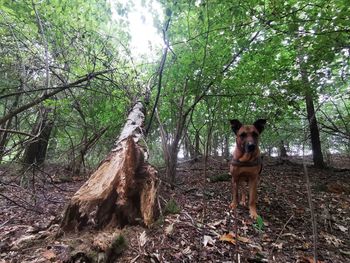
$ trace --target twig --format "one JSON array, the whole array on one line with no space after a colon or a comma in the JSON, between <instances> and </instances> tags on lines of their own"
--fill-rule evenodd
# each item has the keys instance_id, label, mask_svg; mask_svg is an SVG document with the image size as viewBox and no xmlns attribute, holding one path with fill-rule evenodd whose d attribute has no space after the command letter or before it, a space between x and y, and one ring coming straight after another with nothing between
<instances>
[{"instance_id":1,"label":"twig","mask_svg":"<svg viewBox=\"0 0 350 263\"><path fill-rule=\"evenodd\" d=\"M15 217L11 217L10 219L4 222L0 225L0 229L3 227L13 219Z\"/></svg>"},{"instance_id":2,"label":"twig","mask_svg":"<svg viewBox=\"0 0 350 263\"><path fill-rule=\"evenodd\" d=\"M15 130L7 129L0 128L0 132L5 132L17 134L26 136L35 138L36 137L38 136L36 135L35 135L28 133L20 131Z\"/></svg>"},{"instance_id":3,"label":"twig","mask_svg":"<svg viewBox=\"0 0 350 263\"><path fill-rule=\"evenodd\" d=\"M195 223L193 219L188 213L189 212L184 211L183 214L187 216L191 221L194 226L195 224Z\"/></svg>"},{"instance_id":4,"label":"twig","mask_svg":"<svg viewBox=\"0 0 350 263\"><path fill-rule=\"evenodd\" d=\"M307 194L310 212L311 212L311 218L313 233L313 246L314 262L317 262L317 226L314 213L314 210L312 202L311 190L310 185L308 173L307 168L305 163L305 159L303 157L303 162L304 172L306 180Z\"/></svg>"},{"instance_id":5,"label":"twig","mask_svg":"<svg viewBox=\"0 0 350 263\"><path fill-rule=\"evenodd\" d=\"M235 232L235 237L236 241L235 246L235 258L236 262L239 262L239 257L238 248L239 250L238 244L239 240L238 239L238 223L237 216L238 218L238 214L237 212L238 208L237 206L234 210L234 216L235 230L234 228Z\"/></svg>"},{"instance_id":6,"label":"twig","mask_svg":"<svg viewBox=\"0 0 350 263\"><path fill-rule=\"evenodd\" d=\"M13 200L5 195L4 196L1 192L0 195L1 196L7 200L13 203L13 204L26 210L32 211L39 214L42 214L42 211L39 211L33 208L29 208L24 206ZM31 206L30 204L26 202L26 204Z\"/></svg>"},{"instance_id":7,"label":"twig","mask_svg":"<svg viewBox=\"0 0 350 263\"><path fill-rule=\"evenodd\" d=\"M171 18L170 16L165 24L163 31L163 38L165 46L163 52L163 53L159 67L157 74L158 74L158 80L157 93L154 105L151 114L149 122L147 128L145 129L145 133L147 136L151 128L153 117L156 111L160 95L162 84L162 80L164 68L166 61L169 48L169 41L166 34L169 28Z\"/></svg>"},{"instance_id":8,"label":"twig","mask_svg":"<svg viewBox=\"0 0 350 263\"><path fill-rule=\"evenodd\" d=\"M277 244L277 243L279 240L286 227L294 216L294 215L293 213L284 225L277 237L275 241L273 243ZM271 256L272 256L272 253L274 249L274 247L272 247L269 252L268 254Z\"/></svg>"},{"instance_id":9,"label":"twig","mask_svg":"<svg viewBox=\"0 0 350 263\"><path fill-rule=\"evenodd\" d=\"M158 193L157 198L157 202L161 218L164 218L162 208L160 202L160 196ZM160 189L160 185L162 181L160 180L158 187L158 189Z\"/></svg>"}]
</instances>

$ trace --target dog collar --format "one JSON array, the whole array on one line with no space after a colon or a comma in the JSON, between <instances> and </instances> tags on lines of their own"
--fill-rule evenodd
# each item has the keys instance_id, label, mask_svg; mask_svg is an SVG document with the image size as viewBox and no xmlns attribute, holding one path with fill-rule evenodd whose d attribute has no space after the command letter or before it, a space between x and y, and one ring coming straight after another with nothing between
<instances>
[{"instance_id":1,"label":"dog collar","mask_svg":"<svg viewBox=\"0 0 350 263\"><path fill-rule=\"evenodd\" d=\"M237 159L232 159L231 164L231 165L235 166L244 167L253 167L261 164L262 162L262 158L260 155L259 157L252 161L242 162L241 162Z\"/></svg>"}]
</instances>

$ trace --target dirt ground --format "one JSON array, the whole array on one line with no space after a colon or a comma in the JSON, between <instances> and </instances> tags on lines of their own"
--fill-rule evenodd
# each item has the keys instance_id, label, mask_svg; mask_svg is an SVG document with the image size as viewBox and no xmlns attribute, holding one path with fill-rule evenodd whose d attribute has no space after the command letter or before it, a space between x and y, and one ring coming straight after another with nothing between
<instances>
[{"instance_id":1,"label":"dirt ground","mask_svg":"<svg viewBox=\"0 0 350 263\"><path fill-rule=\"evenodd\" d=\"M277 159L265 159L258 192L258 206L259 220L253 222L249 217L248 208L239 206L236 215L229 209L231 194L227 160L209 157L206 174L203 162L184 162L178 166L177 186L173 190L162 180L159 196L162 215L156 223L149 229L139 226L128 226L121 230L111 230L111 235L118 233L125 238L125 246L113 262L228 262L276 262L313 262L313 253L314 249L312 221L308 201L306 182L303 167L297 159L281 161ZM81 233L70 236L56 236L63 209L69 199L85 180L80 178L68 181L65 171L56 166L49 166L34 174L27 170L26 178L35 178L35 184L31 181L25 188L18 185L22 176L12 166L2 166L0 170L0 262L92 262L87 255L82 255L80 244L85 244L85 252L88 238L97 234L92 232ZM319 262L350 262L350 170L342 164L349 164L350 160L337 158L336 169L321 170L308 167L317 231L316 249ZM91 242L91 250L98 259L99 253Z\"/></svg>"}]
</instances>

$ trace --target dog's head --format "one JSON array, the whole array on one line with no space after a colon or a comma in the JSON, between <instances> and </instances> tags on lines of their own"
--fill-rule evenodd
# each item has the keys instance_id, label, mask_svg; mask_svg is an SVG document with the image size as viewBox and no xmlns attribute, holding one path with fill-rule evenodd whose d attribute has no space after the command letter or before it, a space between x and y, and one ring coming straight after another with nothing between
<instances>
[{"instance_id":1,"label":"dog's head","mask_svg":"<svg viewBox=\"0 0 350 263\"><path fill-rule=\"evenodd\" d=\"M259 135L261 134L265 127L266 121L265 119L259 119L255 121L253 125L243 125L239 120L235 119L231 120L230 121L232 130L236 134L237 140L236 139L237 145L237 146L245 152L254 152L258 147Z\"/></svg>"}]
</instances>

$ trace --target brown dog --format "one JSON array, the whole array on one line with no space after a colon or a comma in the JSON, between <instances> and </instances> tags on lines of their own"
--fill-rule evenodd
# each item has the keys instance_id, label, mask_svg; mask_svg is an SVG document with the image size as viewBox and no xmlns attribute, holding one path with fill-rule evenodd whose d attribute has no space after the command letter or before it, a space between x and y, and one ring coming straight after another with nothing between
<instances>
[{"instance_id":1,"label":"brown dog","mask_svg":"<svg viewBox=\"0 0 350 263\"><path fill-rule=\"evenodd\" d=\"M256 206L257 196L257 186L260 173L262 169L262 161L259 148L259 136L264 129L266 123L266 119L259 119L252 125L244 125L238 120L235 119L230 121L233 132L236 134L236 146L233 154L233 158L230 164L230 173L232 176L232 191L233 199L230 206L232 209L236 209L238 200L238 192L240 181L247 181L249 185L249 203L250 217L256 220L257 216ZM245 205L246 203L246 196L245 191L241 191L242 194L240 204Z\"/></svg>"}]
</instances>

